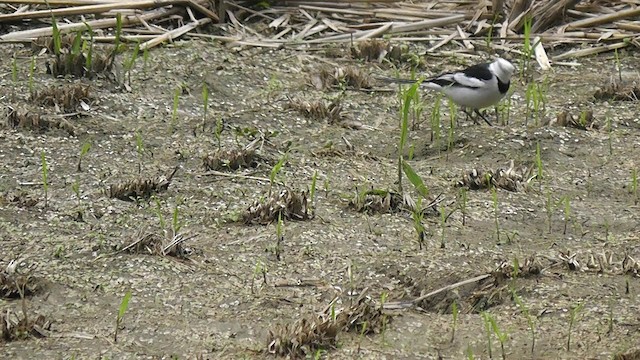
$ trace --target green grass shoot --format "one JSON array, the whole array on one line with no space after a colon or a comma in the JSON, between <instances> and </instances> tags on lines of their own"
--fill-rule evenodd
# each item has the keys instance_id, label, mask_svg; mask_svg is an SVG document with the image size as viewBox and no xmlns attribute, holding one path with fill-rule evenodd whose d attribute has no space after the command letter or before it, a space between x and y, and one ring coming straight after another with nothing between
<instances>
[{"instance_id":1,"label":"green grass shoot","mask_svg":"<svg viewBox=\"0 0 640 360\"><path fill-rule=\"evenodd\" d=\"M166 228L166 223L164 217L162 213L162 208L159 200L157 197L153 197L154 201L156 205L155 212L157 217L158 217L160 227L164 232Z\"/></svg>"},{"instance_id":2,"label":"green grass shoot","mask_svg":"<svg viewBox=\"0 0 640 360\"><path fill-rule=\"evenodd\" d=\"M450 342L453 343L455 339L455 335L457 324L458 316L459 314L457 301L455 299L451 305L452 309L452 333Z\"/></svg>"},{"instance_id":3,"label":"green grass shoot","mask_svg":"<svg viewBox=\"0 0 640 360\"><path fill-rule=\"evenodd\" d=\"M631 181L631 193L633 196L634 200L634 204L637 205L638 203L638 172L636 168L634 168L633 170L632 168Z\"/></svg>"},{"instance_id":4,"label":"green grass shoot","mask_svg":"<svg viewBox=\"0 0 640 360\"><path fill-rule=\"evenodd\" d=\"M506 355L504 345L507 339L508 339L508 335L506 331L502 331L500 330L494 317L489 314L487 314L488 317L491 324L492 329L494 333L500 342L502 359L506 360Z\"/></svg>"},{"instance_id":5,"label":"green grass shoot","mask_svg":"<svg viewBox=\"0 0 640 360\"><path fill-rule=\"evenodd\" d=\"M89 40L86 51L85 64L86 71L90 74L92 73L93 57L94 32L92 28L85 20L84 24L86 28L89 35ZM82 47L85 47L84 43Z\"/></svg>"},{"instance_id":6,"label":"green grass shoot","mask_svg":"<svg viewBox=\"0 0 640 360\"><path fill-rule=\"evenodd\" d=\"M34 89L35 91L34 82L34 77L36 64L36 60L35 56L32 56L31 59L29 73L29 79L28 81L29 91L32 96L34 95Z\"/></svg>"},{"instance_id":7,"label":"green grass shoot","mask_svg":"<svg viewBox=\"0 0 640 360\"><path fill-rule=\"evenodd\" d=\"M42 180L42 181L44 193L44 205L46 209L48 206L48 190L49 186L48 177L49 177L48 170L48 165L45 152L43 149L41 152Z\"/></svg>"},{"instance_id":8,"label":"green grass shoot","mask_svg":"<svg viewBox=\"0 0 640 360\"><path fill-rule=\"evenodd\" d=\"M445 241L446 223L447 216L446 214L446 210L443 206L440 211L440 215L441 235L441 239L440 248L443 249L446 247Z\"/></svg>"},{"instance_id":9,"label":"green grass shoot","mask_svg":"<svg viewBox=\"0 0 640 360\"><path fill-rule=\"evenodd\" d=\"M119 307L117 316L116 321L116 325L114 335L114 342L117 342L117 338L118 332L125 314L128 309L130 299L131 299L132 295L131 291L127 291L127 292L124 296Z\"/></svg>"},{"instance_id":10,"label":"green grass shoot","mask_svg":"<svg viewBox=\"0 0 640 360\"><path fill-rule=\"evenodd\" d=\"M79 205L81 201L81 197L80 190L79 180L76 178L72 184L71 186L72 190L76 196L78 202L78 206Z\"/></svg>"},{"instance_id":11,"label":"green grass shoot","mask_svg":"<svg viewBox=\"0 0 640 360\"><path fill-rule=\"evenodd\" d=\"M218 150L221 150L221 136L223 129L223 120L220 116L217 121L214 135L217 141L218 145Z\"/></svg>"},{"instance_id":12,"label":"green grass shoot","mask_svg":"<svg viewBox=\"0 0 640 360\"><path fill-rule=\"evenodd\" d=\"M461 187L459 191L459 208L462 214L462 226L466 225L467 208L467 204L468 200L467 190L465 187Z\"/></svg>"},{"instance_id":13,"label":"green grass shoot","mask_svg":"<svg viewBox=\"0 0 640 360\"><path fill-rule=\"evenodd\" d=\"M536 153L535 160L536 164L537 172L536 176L540 185L540 190L542 186L543 175L544 177L543 170L543 165L542 160L540 143L538 141L536 144Z\"/></svg>"},{"instance_id":14,"label":"green grass shoot","mask_svg":"<svg viewBox=\"0 0 640 360\"><path fill-rule=\"evenodd\" d=\"M491 335L492 333L490 316L491 315L486 312L481 312L481 314L485 328L486 335L487 339L487 348L488 354L490 359L492 359L492 344Z\"/></svg>"},{"instance_id":15,"label":"green grass shoot","mask_svg":"<svg viewBox=\"0 0 640 360\"><path fill-rule=\"evenodd\" d=\"M17 86L18 74L18 70L17 61L15 57L13 57L12 60L12 70L11 72L12 76L12 80L14 87Z\"/></svg>"},{"instance_id":16,"label":"green grass shoot","mask_svg":"<svg viewBox=\"0 0 640 360\"><path fill-rule=\"evenodd\" d=\"M455 140L455 131L456 117L457 111L455 103L450 99L448 100L450 120L448 135L447 150L448 153L453 148ZM447 152L447 156L448 158L448 154Z\"/></svg>"},{"instance_id":17,"label":"green grass shoot","mask_svg":"<svg viewBox=\"0 0 640 360\"><path fill-rule=\"evenodd\" d=\"M310 190L309 198L311 202L312 206L316 205L315 204L315 195L316 191L317 179L318 173L316 169L312 178L312 180Z\"/></svg>"},{"instance_id":18,"label":"green grass shoot","mask_svg":"<svg viewBox=\"0 0 640 360\"><path fill-rule=\"evenodd\" d=\"M423 223L424 215L422 209L422 197L418 197L416 201L416 206L412 209L411 213L415 230L418 238L419 249L422 250L424 245L425 237L425 229Z\"/></svg>"},{"instance_id":19,"label":"green grass shoot","mask_svg":"<svg viewBox=\"0 0 640 360\"><path fill-rule=\"evenodd\" d=\"M429 192L422 179L414 170L408 162L403 160L402 163L402 168L407 178L415 188L418 193L424 198L428 198Z\"/></svg>"},{"instance_id":20,"label":"green grass shoot","mask_svg":"<svg viewBox=\"0 0 640 360\"><path fill-rule=\"evenodd\" d=\"M175 89L173 99L172 113L171 122L171 130L172 134L175 131L177 123L177 113L179 104L179 100L180 96L183 87L179 86Z\"/></svg>"},{"instance_id":21,"label":"green grass shoot","mask_svg":"<svg viewBox=\"0 0 640 360\"><path fill-rule=\"evenodd\" d=\"M208 112L209 98L209 91L206 82L203 82L202 89L203 112L203 119L202 130L204 134L205 130L207 119Z\"/></svg>"},{"instance_id":22,"label":"green grass shoot","mask_svg":"<svg viewBox=\"0 0 640 360\"><path fill-rule=\"evenodd\" d=\"M442 96L439 92L436 97L430 118L431 134L431 140L439 150L440 148L440 141L441 135L440 131L441 119L441 109L440 111L441 105Z\"/></svg>"},{"instance_id":23,"label":"green grass shoot","mask_svg":"<svg viewBox=\"0 0 640 360\"><path fill-rule=\"evenodd\" d=\"M520 70L521 72L521 78L524 80L529 70L530 62L533 49L531 42L532 17L531 15L527 15L524 20L523 37L524 37L522 57L522 65Z\"/></svg>"},{"instance_id":24,"label":"green grass shoot","mask_svg":"<svg viewBox=\"0 0 640 360\"><path fill-rule=\"evenodd\" d=\"M90 141L88 141L83 144L78 160L77 169L78 172L82 172L82 161L91 148L92 145Z\"/></svg>"},{"instance_id":25,"label":"green grass shoot","mask_svg":"<svg viewBox=\"0 0 640 360\"><path fill-rule=\"evenodd\" d=\"M145 149L141 133L140 131L136 131L135 137L136 141L136 151L138 155L138 161L139 159L138 165L139 173L141 173L142 164L142 160L144 153Z\"/></svg>"},{"instance_id":26,"label":"green grass shoot","mask_svg":"<svg viewBox=\"0 0 640 360\"><path fill-rule=\"evenodd\" d=\"M53 46L54 54L59 60L59 58L61 54L61 50L62 44L61 33L58 27L56 18L52 14L51 18L52 24L52 32Z\"/></svg>"},{"instance_id":27,"label":"green grass shoot","mask_svg":"<svg viewBox=\"0 0 640 360\"><path fill-rule=\"evenodd\" d=\"M140 49L140 42L138 41L135 46L130 58L125 62L125 76L127 79L128 85L131 86L131 71L133 68L138 57Z\"/></svg>"},{"instance_id":28,"label":"green grass shoot","mask_svg":"<svg viewBox=\"0 0 640 360\"><path fill-rule=\"evenodd\" d=\"M176 205L174 208L172 215L172 225L173 235L176 236L182 228L182 224L179 220L179 207Z\"/></svg>"},{"instance_id":29,"label":"green grass shoot","mask_svg":"<svg viewBox=\"0 0 640 360\"><path fill-rule=\"evenodd\" d=\"M569 352L570 351L571 341L571 337L574 325L578 314L584 307L584 303L580 303L570 309L569 320L569 326L567 338L567 349L565 349Z\"/></svg>"},{"instance_id":30,"label":"green grass shoot","mask_svg":"<svg viewBox=\"0 0 640 360\"><path fill-rule=\"evenodd\" d=\"M570 199L568 195L563 197L564 209L564 227L563 234L565 234L566 236L567 226L571 216Z\"/></svg>"},{"instance_id":31,"label":"green grass shoot","mask_svg":"<svg viewBox=\"0 0 640 360\"><path fill-rule=\"evenodd\" d=\"M270 186L269 195L271 195L273 186L274 186L276 178L279 173L282 169L284 165L288 158L288 153L284 153L282 156L274 166L271 171L270 174L269 181L270 179Z\"/></svg>"},{"instance_id":32,"label":"green grass shoot","mask_svg":"<svg viewBox=\"0 0 640 360\"><path fill-rule=\"evenodd\" d=\"M521 312L526 318L531 335L531 353L534 354L535 350L535 343L536 339L535 332L535 324L534 319L531 315L528 309L524 304L522 300L515 290L516 289L512 289L512 297L516 303Z\"/></svg>"},{"instance_id":33,"label":"green grass shoot","mask_svg":"<svg viewBox=\"0 0 640 360\"><path fill-rule=\"evenodd\" d=\"M275 250L276 259L279 261L281 260L281 254L283 249L282 249L284 238L283 230L284 226L282 215L282 211L281 210L278 214L278 220L276 226L276 232L277 238Z\"/></svg>"},{"instance_id":34,"label":"green grass shoot","mask_svg":"<svg viewBox=\"0 0 640 360\"><path fill-rule=\"evenodd\" d=\"M496 235L497 243L500 243L500 234L499 215L500 211L499 208L499 204L496 187L492 185L491 190L493 203L494 211L494 216L496 231Z\"/></svg>"},{"instance_id":35,"label":"green grass shoot","mask_svg":"<svg viewBox=\"0 0 640 360\"><path fill-rule=\"evenodd\" d=\"M115 61L116 56L120 50L121 41L122 25L122 15L119 11L116 15L116 25L114 43L114 47L112 52L108 70L110 71Z\"/></svg>"},{"instance_id":36,"label":"green grass shoot","mask_svg":"<svg viewBox=\"0 0 640 360\"><path fill-rule=\"evenodd\" d=\"M399 193L403 194L402 183L402 173L404 160L404 151L408 135L408 124L410 111L412 102L415 97L415 93L417 92L422 80L418 80L407 90L402 94L401 103L400 133L400 135L398 150L398 181Z\"/></svg>"}]
</instances>

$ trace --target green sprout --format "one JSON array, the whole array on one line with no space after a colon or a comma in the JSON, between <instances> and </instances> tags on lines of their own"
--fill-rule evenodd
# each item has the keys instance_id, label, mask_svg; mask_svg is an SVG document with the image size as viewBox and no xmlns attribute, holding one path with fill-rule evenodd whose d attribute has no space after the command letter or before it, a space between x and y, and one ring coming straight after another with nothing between
<instances>
[{"instance_id":1,"label":"green sprout","mask_svg":"<svg viewBox=\"0 0 640 360\"><path fill-rule=\"evenodd\" d=\"M71 186L72 190L76 196L78 203L79 206L81 201L80 187L78 179L76 178L72 184Z\"/></svg>"},{"instance_id":2,"label":"green sprout","mask_svg":"<svg viewBox=\"0 0 640 360\"><path fill-rule=\"evenodd\" d=\"M466 225L467 207L468 197L467 193L468 193L467 189L465 187L461 187L459 191L459 208L462 214L462 226Z\"/></svg>"},{"instance_id":3,"label":"green sprout","mask_svg":"<svg viewBox=\"0 0 640 360\"><path fill-rule=\"evenodd\" d=\"M166 223L164 217L162 213L162 208L159 199L156 197L154 197L154 199L156 206L155 211L156 215L158 218L161 230L162 229L166 229Z\"/></svg>"},{"instance_id":4,"label":"green sprout","mask_svg":"<svg viewBox=\"0 0 640 360\"><path fill-rule=\"evenodd\" d=\"M541 151L540 143L538 141L536 144L536 155L535 160L537 171L536 178L538 179L540 186L540 190L542 186L543 174L543 165Z\"/></svg>"},{"instance_id":5,"label":"green sprout","mask_svg":"<svg viewBox=\"0 0 640 360\"><path fill-rule=\"evenodd\" d=\"M446 247L445 244L446 219L447 219L446 211L443 207L440 212L441 232L441 241L440 248L443 249Z\"/></svg>"},{"instance_id":6,"label":"green sprout","mask_svg":"<svg viewBox=\"0 0 640 360\"><path fill-rule=\"evenodd\" d=\"M455 103L449 98L448 102L449 106L450 121L448 135L447 150L448 152L453 148L455 136L455 132L456 114L457 114L456 107Z\"/></svg>"},{"instance_id":7,"label":"green sprout","mask_svg":"<svg viewBox=\"0 0 640 360\"><path fill-rule=\"evenodd\" d=\"M494 215L496 231L497 243L500 243L500 236L499 215L499 204L496 187L492 185L491 190L493 203L494 211Z\"/></svg>"},{"instance_id":8,"label":"green sprout","mask_svg":"<svg viewBox=\"0 0 640 360\"><path fill-rule=\"evenodd\" d=\"M179 232L182 227L182 225L179 220L179 209L177 205L174 208L172 215L172 226L173 236L175 237Z\"/></svg>"},{"instance_id":9,"label":"green sprout","mask_svg":"<svg viewBox=\"0 0 640 360\"><path fill-rule=\"evenodd\" d=\"M569 196L565 196L563 197L564 209L564 227L563 234L565 234L566 236L567 226L571 215L570 206L570 200Z\"/></svg>"},{"instance_id":10,"label":"green sprout","mask_svg":"<svg viewBox=\"0 0 640 360\"><path fill-rule=\"evenodd\" d=\"M431 129L431 142L434 143L437 148L440 149L440 143L441 135L440 131L441 119L441 104L442 94L438 93L435 100L433 109L431 113L430 121Z\"/></svg>"},{"instance_id":11,"label":"green sprout","mask_svg":"<svg viewBox=\"0 0 640 360\"><path fill-rule=\"evenodd\" d=\"M44 200L45 204L44 205L46 209L48 206L48 190L49 186L48 179L48 165L45 152L43 149L41 152L42 175L42 181L44 193Z\"/></svg>"},{"instance_id":12,"label":"green sprout","mask_svg":"<svg viewBox=\"0 0 640 360\"><path fill-rule=\"evenodd\" d=\"M492 329L494 333L498 339L500 343L501 348L502 360L506 360L506 355L505 351L504 344L506 341L508 336L506 332L501 332L494 317L489 314L488 313L489 320L491 324Z\"/></svg>"},{"instance_id":13,"label":"green sprout","mask_svg":"<svg viewBox=\"0 0 640 360\"><path fill-rule=\"evenodd\" d=\"M632 168L631 181L631 187L630 191L633 196L634 200L634 205L638 205L638 172L636 168L634 168L633 170Z\"/></svg>"},{"instance_id":14,"label":"green sprout","mask_svg":"<svg viewBox=\"0 0 640 360\"><path fill-rule=\"evenodd\" d=\"M276 259L279 261L281 260L281 254L283 250L284 235L284 231L283 229L284 225L282 217L282 212L278 212L278 220L276 226L276 230L277 236L275 250Z\"/></svg>"},{"instance_id":15,"label":"green sprout","mask_svg":"<svg viewBox=\"0 0 640 360\"><path fill-rule=\"evenodd\" d=\"M451 338L450 342L453 343L455 339L455 335L458 317L459 314L457 302L455 299L452 304L452 331Z\"/></svg>"},{"instance_id":16,"label":"green sprout","mask_svg":"<svg viewBox=\"0 0 640 360\"><path fill-rule=\"evenodd\" d=\"M209 103L209 91L206 82L203 82L202 90L203 110L203 120L202 129L203 133L205 132L205 128L207 120L208 107Z\"/></svg>"},{"instance_id":17,"label":"green sprout","mask_svg":"<svg viewBox=\"0 0 640 360\"><path fill-rule=\"evenodd\" d=\"M83 144L78 160L77 169L78 172L82 172L82 161L91 148L92 144L90 141L88 141Z\"/></svg>"},{"instance_id":18,"label":"green sprout","mask_svg":"<svg viewBox=\"0 0 640 360\"><path fill-rule=\"evenodd\" d=\"M278 174L282 169L288 158L288 153L284 153L283 155L271 170L269 179L270 181L270 185L269 196L271 196L273 185L275 184L276 178Z\"/></svg>"},{"instance_id":19,"label":"green sprout","mask_svg":"<svg viewBox=\"0 0 640 360\"><path fill-rule=\"evenodd\" d=\"M401 103L400 135L398 151L398 183L399 191L402 195L402 174L404 161L403 159L405 146L407 141L408 133L408 124L409 114L411 107L412 100L415 98L415 94L418 90L421 81L416 81L409 89L402 94Z\"/></svg>"},{"instance_id":20,"label":"green sprout","mask_svg":"<svg viewBox=\"0 0 640 360\"><path fill-rule=\"evenodd\" d=\"M422 197L418 197L416 202L416 206L412 209L411 213L414 224L414 228L417 234L418 238L419 249L422 250L424 244L425 238L425 229L423 224L423 220L424 216L422 209Z\"/></svg>"},{"instance_id":21,"label":"green sprout","mask_svg":"<svg viewBox=\"0 0 640 360\"><path fill-rule=\"evenodd\" d=\"M312 206L314 205L315 201L316 186L317 182L317 177L318 173L316 169L312 178L312 181L310 189L309 197L311 201Z\"/></svg>"},{"instance_id":22,"label":"green sprout","mask_svg":"<svg viewBox=\"0 0 640 360\"><path fill-rule=\"evenodd\" d=\"M531 351L533 355L535 348L535 326L534 319L527 308L524 304L522 300L516 292L515 289L512 289L512 296L520 310L527 320L528 325L531 333L531 338L532 342Z\"/></svg>"},{"instance_id":23,"label":"green sprout","mask_svg":"<svg viewBox=\"0 0 640 360\"><path fill-rule=\"evenodd\" d=\"M31 59L29 73L29 84L28 82L29 90L31 96L34 96L34 76L36 64L36 60L35 56L32 56Z\"/></svg>"},{"instance_id":24,"label":"green sprout","mask_svg":"<svg viewBox=\"0 0 640 360\"><path fill-rule=\"evenodd\" d=\"M53 47L54 53L56 57L58 60L60 59L61 51L62 44L61 33L57 25L57 21L55 17L55 16L52 15L52 29Z\"/></svg>"},{"instance_id":25,"label":"green sprout","mask_svg":"<svg viewBox=\"0 0 640 360\"><path fill-rule=\"evenodd\" d=\"M139 173L141 173L142 164L142 160L144 153L145 149L140 131L136 131L135 137L136 139L136 149L138 156L139 163L138 164Z\"/></svg>"},{"instance_id":26,"label":"green sprout","mask_svg":"<svg viewBox=\"0 0 640 360\"><path fill-rule=\"evenodd\" d=\"M128 308L130 299L131 299L132 295L131 291L127 291L122 300L119 308L116 320L116 325L114 335L114 342L117 342L117 338L118 332L125 314Z\"/></svg>"},{"instance_id":27,"label":"green sprout","mask_svg":"<svg viewBox=\"0 0 640 360\"><path fill-rule=\"evenodd\" d=\"M567 340L567 350L569 353L570 349L571 341L571 336L575 321L578 314L584 307L584 303L580 303L570 309L570 313L569 326Z\"/></svg>"},{"instance_id":28,"label":"green sprout","mask_svg":"<svg viewBox=\"0 0 640 360\"><path fill-rule=\"evenodd\" d=\"M183 87L179 86L175 89L173 99L172 113L171 122L171 132L174 132L176 128L177 122L177 114L179 103L179 98L182 91L182 88Z\"/></svg>"},{"instance_id":29,"label":"green sprout","mask_svg":"<svg viewBox=\"0 0 640 360\"><path fill-rule=\"evenodd\" d=\"M481 315L482 316L486 334L487 338L487 347L489 358L492 359L492 352L491 335L492 331L491 326L491 315L485 312L482 312Z\"/></svg>"},{"instance_id":30,"label":"green sprout","mask_svg":"<svg viewBox=\"0 0 640 360\"><path fill-rule=\"evenodd\" d=\"M521 74L521 78L524 79L528 73L531 56L533 52L533 47L531 43L532 15L526 15L524 21L524 26L523 33L524 40L523 44L522 61Z\"/></svg>"},{"instance_id":31,"label":"green sprout","mask_svg":"<svg viewBox=\"0 0 640 360\"><path fill-rule=\"evenodd\" d=\"M133 68L139 54L140 47L140 43L139 40L136 44L129 60L125 62L125 67L124 65L125 72L125 76L127 80L129 87L131 86L131 71Z\"/></svg>"},{"instance_id":32,"label":"green sprout","mask_svg":"<svg viewBox=\"0 0 640 360\"><path fill-rule=\"evenodd\" d=\"M91 26L86 22L84 22L84 24L89 34L89 38L90 38L88 46L88 49L86 49L85 67L87 71L90 75L92 73L93 55L94 33ZM85 47L83 43L83 48Z\"/></svg>"},{"instance_id":33,"label":"green sprout","mask_svg":"<svg viewBox=\"0 0 640 360\"><path fill-rule=\"evenodd\" d=\"M223 129L223 119L219 117L216 123L216 126L214 135L217 141L218 145L218 150L221 150L221 136Z\"/></svg>"}]
</instances>

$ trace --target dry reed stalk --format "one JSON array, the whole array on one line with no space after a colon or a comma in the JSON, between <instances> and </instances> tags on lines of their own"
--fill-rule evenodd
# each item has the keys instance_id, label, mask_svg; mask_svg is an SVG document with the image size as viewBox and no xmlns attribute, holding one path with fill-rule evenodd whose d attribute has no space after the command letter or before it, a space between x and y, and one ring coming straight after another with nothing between
<instances>
[{"instance_id":1,"label":"dry reed stalk","mask_svg":"<svg viewBox=\"0 0 640 360\"><path fill-rule=\"evenodd\" d=\"M93 29L99 29L112 27L116 26L116 18L109 18L107 19L101 19L78 23L64 24L58 25L61 34L87 29L86 23ZM167 9L153 10L137 17L126 16L122 18L122 22L123 26L127 26L141 23L142 20L147 21L167 17L179 13L181 10L177 8ZM0 40L32 40L44 36L52 36L52 27L46 27L42 28L21 31L17 31L0 36Z\"/></svg>"},{"instance_id":2,"label":"dry reed stalk","mask_svg":"<svg viewBox=\"0 0 640 360\"><path fill-rule=\"evenodd\" d=\"M158 45L166 41L170 41L181 36L194 29L198 27L206 24L212 21L208 18L203 18L197 21L189 23L183 26L170 31L153 39L141 44L139 49L142 50L149 49Z\"/></svg>"}]
</instances>

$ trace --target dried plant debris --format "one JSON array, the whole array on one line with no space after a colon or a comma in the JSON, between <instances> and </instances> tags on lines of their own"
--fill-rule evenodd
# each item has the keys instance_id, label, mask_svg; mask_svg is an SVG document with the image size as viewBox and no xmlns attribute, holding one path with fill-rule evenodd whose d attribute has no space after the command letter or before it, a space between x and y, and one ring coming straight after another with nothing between
<instances>
[{"instance_id":1,"label":"dried plant debris","mask_svg":"<svg viewBox=\"0 0 640 360\"><path fill-rule=\"evenodd\" d=\"M202 158L204 167L208 170L212 170L216 171L221 170L237 170L243 168L254 168L258 166L259 161L261 159L254 149L248 149L221 150L215 151L215 153L206 155Z\"/></svg>"},{"instance_id":2,"label":"dried plant debris","mask_svg":"<svg viewBox=\"0 0 640 360\"><path fill-rule=\"evenodd\" d=\"M42 287L38 279L31 275L31 269L24 271L20 271L19 267L21 264L22 260L12 260L0 273L0 298L7 298L12 299L31 296L40 290Z\"/></svg>"},{"instance_id":3,"label":"dried plant debris","mask_svg":"<svg viewBox=\"0 0 640 360\"><path fill-rule=\"evenodd\" d=\"M596 100L632 101L637 101L640 97L640 87L638 82L621 81L617 79L613 79L605 86L598 89L593 95Z\"/></svg>"},{"instance_id":4,"label":"dried plant debris","mask_svg":"<svg viewBox=\"0 0 640 360\"><path fill-rule=\"evenodd\" d=\"M409 194L402 195L396 192L390 190L374 189L362 191L356 190L356 194L349 202L349 207L358 212L362 212L370 214L394 213L407 210L412 212L416 210L416 203ZM436 205L443 200L439 197L425 206L423 205L420 211L424 215L439 215Z\"/></svg>"},{"instance_id":5,"label":"dried plant debris","mask_svg":"<svg viewBox=\"0 0 640 360\"><path fill-rule=\"evenodd\" d=\"M41 338L47 336L48 329L50 331L51 324L43 315L31 316L27 316L25 309L21 315L11 310L8 310L0 313L0 327L3 341L7 342L24 339L30 336Z\"/></svg>"},{"instance_id":6,"label":"dried plant debris","mask_svg":"<svg viewBox=\"0 0 640 360\"><path fill-rule=\"evenodd\" d=\"M531 175L533 172L533 166L523 166L515 167L513 159L508 168L498 168L496 171L490 170L473 169L469 172L464 174L461 180L458 181L457 186L462 187L466 187L472 190L487 189L485 188L495 187L515 192L524 190L527 186L535 177Z\"/></svg>"},{"instance_id":7,"label":"dried plant debris","mask_svg":"<svg viewBox=\"0 0 640 360\"><path fill-rule=\"evenodd\" d=\"M3 194L0 198L3 202L14 204L20 207L27 208L36 206L39 201L39 197L31 194L23 190L9 190Z\"/></svg>"},{"instance_id":8,"label":"dried plant debris","mask_svg":"<svg viewBox=\"0 0 640 360\"><path fill-rule=\"evenodd\" d=\"M371 61L382 62L385 57L389 52L391 47L388 41L381 40L377 39L369 39L358 43L357 46L351 48L352 53L352 57L358 59L363 59L366 61Z\"/></svg>"},{"instance_id":9,"label":"dried plant debris","mask_svg":"<svg viewBox=\"0 0 640 360\"><path fill-rule=\"evenodd\" d=\"M368 89L372 88L372 82L370 76L362 71L360 68L352 67L348 67L344 68L340 67L335 68L327 67L322 67L318 73L312 75L311 80L311 84L318 90L324 90L332 88L337 88L341 86L357 89Z\"/></svg>"},{"instance_id":10,"label":"dried plant debris","mask_svg":"<svg viewBox=\"0 0 640 360\"><path fill-rule=\"evenodd\" d=\"M568 111L564 110L558 114L555 123L559 126L567 127L571 127L583 130L591 130L598 129L599 125L595 122L592 110L584 110L577 114L572 114Z\"/></svg>"},{"instance_id":11,"label":"dried plant debris","mask_svg":"<svg viewBox=\"0 0 640 360\"><path fill-rule=\"evenodd\" d=\"M322 100L308 101L300 99L290 99L288 103L285 105L285 109L292 109L297 111L306 117L311 119L322 120L327 119L331 123L335 123L340 121L341 117L340 113L343 109L340 98L329 103Z\"/></svg>"},{"instance_id":12,"label":"dried plant debris","mask_svg":"<svg viewBox=\"0 0 640 360\"><path fill-rule=\"evenodd\" d=\"M358 212L362 212L370 214L383 213L392 213L402 211L405 201L402 195L396 192L388 190L374 189L359 191L356 188L356 193L349 203L349 207L350 207Z\"/></svg>"},{"instance_id":13,"label":"dried plant debris","mask_svg":"<svg viewBox=\"0 0 640 360\"><path fill-rule=\"evenodd\" d=\"M70 135L75 136L76 131L74 126L63 118L58 119L46 118L40 114L24 109L19 109L9 106L5 107L6 125L11 128L20 128L44 132L45 131L53 129L60 129L65 131Z\"/></svg>"},{"instance_id":14,"label":"dried plant debris","mask_svg":"<svg viewBox=\"0 0 640 360\"><path fill-rule=\"evenodd\" d=\"M72 112L77 110L79 106L88 107L87 103L91 101L92 97L90 93L91 89L89 85L79 84L67 84L62 86L52 86L41 91L37 91L32 94L32 100L42 105L49 106L55 106L66 112Z\"/></svg>"},{"instance_id":15,"label":"dried plant debris","mask_svg":"<svg viewBox=\"0 0 640 360\"><path fill-rule=\"evenodd\" d=\"M311 320L303 318L289 325L277 325L268 331L267 346L268 353L281 356L288 356L292 358L304 357L313 354L320 349L330 349L335 348L337 335L341 331L363 334L379 333L383 326L383 313L380 306L376 306L366 294L366 289L351 306L345 309L336 309L335 304L338 299L334 299L321 315ZM335 316L331 315L332 308Z\"/></svg>"},{"instance_id":16,"label":"dried plant debris","mask_svg":"<svg viewBox=\"0 0 640 360\"><path fill-rule=\"evenodd\" d=\"M543 266L535 255L527 258L521 264L518 260L517 262L504 260L491 274L497 284L503 284L505 280L517 278L528 278L537 276L541 274Z\"/></svg>"},{"instance_id":17,"label":"dried plant debris","mask_svg":"<svg viewBox=\"0 0 640 360\"><path fill-rule=\"evenodd\" d=\"M618 353L613 356L613 360L640 360L640 346L634 346L636 347L627 350L623 352Z\"/></svg>"},{"instance_id":18,"label":"dried plant debris","mask_svg":"<svg viewBox=\"0 0 640 360\"><path fill-rule=\"evenodd\" d=\"M386 59L392 62L397 63L408 60L414 60L413 57L409 57L409 50L407 45L392 45L387 41L376 39L369 39L364 41L359 42L357 46L351 47L351 54L352 58L366 60L364 61L381 63ZM421 57L415 56L415 60Z\"/></svg>"},{"instance_id":19,"label":"dried plant debris","mask_svg":"<svg viewBox=\"0 0 640 360\"><path fill-rule=\"evenodd\" d=\"M308 320L303 318L290 325L276 325L275 328L269 330L267 341L267 351L271 354L282 356L289 356L293 358L305 357L305 355L312 355L317 349L327 349L334 348L336 343L336 337L340 328L337 322L333 320L330 318L319 318L312 320Z\"/></svg>"},{"instance_id":20,"label":"dried plant debris","mask_svg":"<svg viewBox=\"0 0 640 360\"><path fill-rule=\"evenodd\" d=\"M127 201L132 201L140 198L145 199L156 193L162 192L167 190L173 178L179 167L175 167L171 173L167 176L163 175L157 177L151 178L138 177L130 180L111 185L109 189L109 197Z\"/></svg>"},{"instance_id":21,"label":"dried plant debris","mask_svg":"<svg viewBox=\"0 0 640 360\"><path fill-rule=\"evenodd\" d=\"M257 224L268 224L278 219L280 215L287 220L309 220L313 216L309 213L308 202L308 191L296 192L289 189L285 189L277 193L274 193L269 197L261 201L257 200L246 210L243 216L244 223L248 224L252 223Z\"/></svg>"},{"instance_id":22,"label":"dried plant debris","mask_svg":"<svg viewBox=\"0 0 640 360\"><path fill-rule=\"evenodd\" d=\"M31 42L31 49L34 54L41 53L45 48L48 53L53 54L54 52L54 40L52 36L42 36L37 38ZM76 33L68 33L60 36L60 47L66 49L70 49L72 46L76 37Z\"/></svg>"},{"instance_id":23,"label":"dried plant debris","mask_svg":"<svg viewBox=\"0 0 640 360\"><path fill-rule=\"evenodd\" d=\"M165 256L170 256L180 258L188 258L194 250L184 245L186 241L194 238L197 235L192 235L186 236L179 233L175 233L171 230L163 230L163 236L148 232L143 229L136 234L134 241L122 247L119 252L126 252L138 254L143 254Z\"/></svg>"}]
</instances>

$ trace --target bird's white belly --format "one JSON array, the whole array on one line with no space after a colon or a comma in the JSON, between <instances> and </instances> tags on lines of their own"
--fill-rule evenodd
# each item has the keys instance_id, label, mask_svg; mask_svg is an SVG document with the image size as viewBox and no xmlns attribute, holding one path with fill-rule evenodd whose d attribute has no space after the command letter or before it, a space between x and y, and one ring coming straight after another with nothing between
<instances>
[{"instance_id":1,"label":"bird's white belly","mask_svg":"<svg viewBox=\"0 0 640 360\"><path fill-rule=\"evenodd\" d=\"M477 88L474 89L462 87L446 87L441 90L444 94L451 98L454 102L460 106L476 109L479 109L491 106L499 102L503 97L505 96L498 91L497 87L487 86L489 87Z\"/></svg>"}]
</instances>

